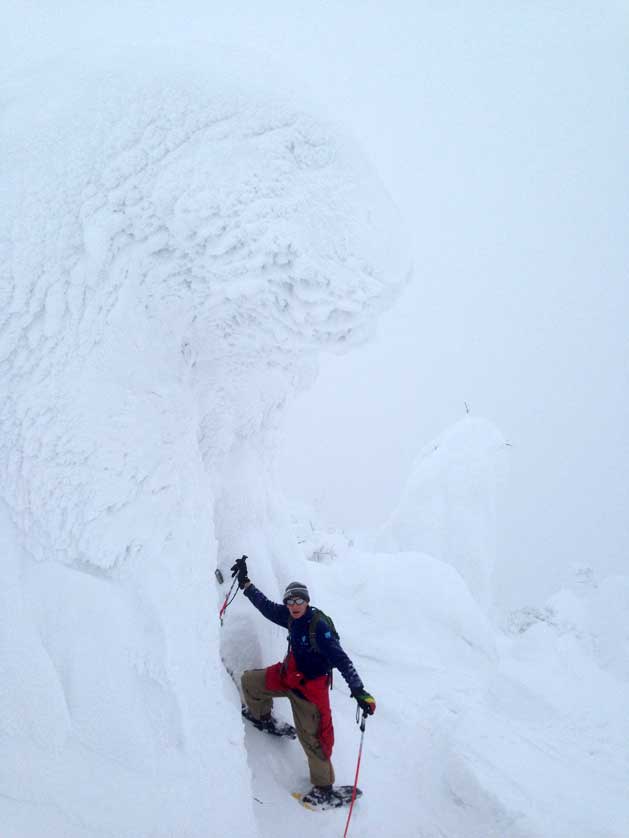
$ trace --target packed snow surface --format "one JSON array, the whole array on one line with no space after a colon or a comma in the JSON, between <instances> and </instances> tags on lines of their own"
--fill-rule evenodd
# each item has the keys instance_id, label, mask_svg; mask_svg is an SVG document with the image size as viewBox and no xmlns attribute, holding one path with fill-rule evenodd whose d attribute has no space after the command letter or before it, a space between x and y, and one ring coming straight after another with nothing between
<instances>
[{"instance_id":1,"label":"packed snow surface","mask_svg":"<svg viewBox=\"0 0 629 838\"><path fill-rule=\"evenodd\" d=\"M165 50L70 57L3 85L0 322L0 835L4 838L316 838L343 834L345 812L305 812L289 795L308 786L305 759L296 741L274 740L242 725L237 680L243 668L273 663L285 654L285 636L238 594L220 627L216 614L227 590L213 576L247 552L252 580L274 600L291 578L308 583L315 604L334 617L342 642L379 707L367 724L360 782L365 794L355 809L349 835L398 838L625 838L629 833L627 789L629 581L623 576L559 592L548 602L511 616L502 631L489 621L497 456L505 441L489 422L467 419L422 453L378 550L358 549L349 535L327 532L302 515L296 526L274 480L282 405L313 378L320 350L342 350L365 339L409 271L396 213L351 140L283 94L259 64L222 50L201 56ZM339 676L332 697L336 734L334 761L339 783L352 783L359 740L354 704Z\"/></svg>"}]
</instances>

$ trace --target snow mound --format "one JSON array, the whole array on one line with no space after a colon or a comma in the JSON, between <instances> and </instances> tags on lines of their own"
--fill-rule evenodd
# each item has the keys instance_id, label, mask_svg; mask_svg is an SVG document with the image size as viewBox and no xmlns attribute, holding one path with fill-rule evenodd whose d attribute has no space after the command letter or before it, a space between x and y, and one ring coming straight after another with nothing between
<instances>
[{"instance_id":1,"label":"snow mound","mask_svg":"<svg viewBox=\"0 0 629 838\"><path fill-rule=\"evenodd\" d=\"M0 777L11 776L17 753L29 753L34 778L29 795L65 821L58 834L74 834L70 823L119 836L205 835L213 811L206 790L211 787L227 811L239 806L243 836L256 834L248 800L248 773L243 754L238 698L221 665L219 630L212 615L220 595L207 587L216 567L253 548L269 584L290 561L294 546L274 484L273 462L277 416L287 398L313 378L319 350L340 351L364 339L406 278L408 267L395 210L350 139L276 90L276 80L243 56L205 46L200 50L138 49L73 55L3 85L1 151L5 162L0 221L0 497L5 504L0 534L8 544L1 585L12 604L0 613L2 692ZM85 773L98 775L107 759L119 765L101 791L77 792ZM231 668L239 668L229 630L225 627L222 654ZM120 799L120 812L103 811L107 800ZM2 800L23 798L2 784ZM21 828L38 831L37 814ZM49 782L63 764L63 782Z\"/></svg>"},{"instance_id":2,"label":"snow mound","mask_svg":"<svg viewBox=\"0 0 629 838\"><path fill-rule=\"evenodd\" d=\"M496 549L496 501L497 487L504 476L506 464L506 442L500 431L488 420L468 416L450 428L421 451L414 464L398 505L380 532L377 543L380 548L394 552L400 550L418 550L438 558L457 569L482 607L488 609L492 596L492 578Z\"/></svg>"},{"instance_id":3,"label":"snow mound","mask_svg":"<svg viewBox=\"0 0 629 838\"><path fill-rule=\"evenodd\" d=\"M554 638L576 641L584 654L594 659L597 665L621 681L629 681L629 668L626 651L629 645L629 576L612 575L596 583L590 576L588 585L584 587L580 578L576 578L574 588L564 588L552 595L541 608L524 608L510 614L506 622L507 631L511 634L523 636L523 642L530 642L530 638L546 631Z\"/></svg>"}]
</instances>

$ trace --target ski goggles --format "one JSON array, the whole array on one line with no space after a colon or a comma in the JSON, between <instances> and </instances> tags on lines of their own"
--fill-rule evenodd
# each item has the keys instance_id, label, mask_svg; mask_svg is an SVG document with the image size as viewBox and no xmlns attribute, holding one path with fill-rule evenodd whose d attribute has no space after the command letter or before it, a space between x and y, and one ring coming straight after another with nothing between
<instances>
[{"instance_id":1,"label":"ski goggles","mask_svg":"<svg viewBox=\"0 0 629 838\"><path fill-rule=\"evenodd\" d=\"M292 597L284 600L284 604L288 606L293 605L301 605L307 602L303 597Z\"/></svg>"}]
</instances>

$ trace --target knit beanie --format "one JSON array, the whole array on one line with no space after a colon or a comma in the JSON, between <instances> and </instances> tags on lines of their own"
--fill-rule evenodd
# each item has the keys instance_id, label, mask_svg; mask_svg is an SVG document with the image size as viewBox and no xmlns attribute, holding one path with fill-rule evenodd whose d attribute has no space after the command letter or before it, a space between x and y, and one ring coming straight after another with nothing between
<instances>
[{"instance_id":1,"label":"knit beanie","mask_svg":"<svg viewBox=\"0 0 629 838\"><path fill-rule=\"evenodd\" d=\"M283 595L283 602L290 598L299 597L304 599L309 602L310 598L306 585L300 582L295 581L288 584Z\"/></svg>"}]
</instances>

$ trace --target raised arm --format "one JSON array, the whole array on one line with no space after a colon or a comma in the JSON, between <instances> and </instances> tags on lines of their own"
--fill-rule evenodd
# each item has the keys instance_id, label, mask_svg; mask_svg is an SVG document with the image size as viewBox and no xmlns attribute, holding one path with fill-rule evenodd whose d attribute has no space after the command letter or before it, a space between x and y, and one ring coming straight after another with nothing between
<instances>
[{"instance_id":1,"label":"raised arm","mask_svg":"<svg viewBox=\"0 0 629 838\"><path fill-rule=\"evenodd\" d=\"M260 612L269 620L283 627L288 627L289 610L282 604L272 602L258 589L251 582L247 582L243 589L243 593Z\"/></svg>"},{"instance_id":2,"label":"raised arm","mask_svg":"<svg viewBox=\"0 0 629 838\"><path fill-rule=\"evenodd\" d=\"M238 583L244 594L261 613L269 620L283 627L287 627L289 615L286 607L282 604L274 603L267 599L264 594L255 587L248 578L247 560L248 556L244 555L231 566L232 578L237 577Z\"/></svg>"}]
</instances>

